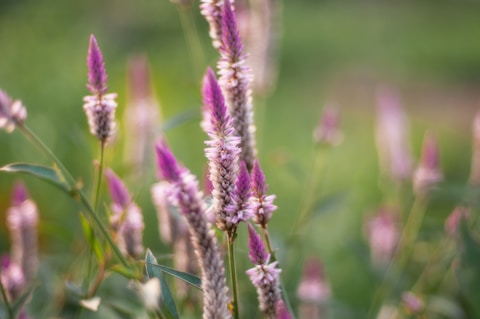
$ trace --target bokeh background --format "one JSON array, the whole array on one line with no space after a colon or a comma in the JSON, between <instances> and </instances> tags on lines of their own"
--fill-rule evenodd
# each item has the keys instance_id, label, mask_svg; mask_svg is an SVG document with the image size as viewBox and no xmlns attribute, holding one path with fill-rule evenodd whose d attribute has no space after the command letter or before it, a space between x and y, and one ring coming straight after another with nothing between
<instances>
[{"instance_id":1,"label":"bokeh background","mask_svg":"<svg viewBox=\"0 0 480 319\"><path fill-rule=\"evenodd\" d=\"M278 210L269 227L284 264L284 279L295 306L295 291L302 269L302 261L307 255L322 258L336 304L334 318L367 318L379 278L368 266L368 250L363 227L365 217L384 203L387 186L380 181L380 171L374 135L375 109L375 91L379 85L389 85L397 90L410 121L412 150L418 158L424 132L428 130L438 138L447 188L451 190L436 199L427 212L423 232L427 238L442 238L444 220L457 203L458 193L467 180L470 169L472 119L479 106L480 86L480 2L471 0L403 1L341 1L299 0L283 2L278 26L277 77L275 89L267 96L256 98L259 154L272 193L277 195ZM197 1L190 10L179 14L178 6L166 0L97 0L71 1L47 0L0 0L0 86L14 98L21 99L28 109L28 125L37 132L88 190L92 187L93 162L98 152L96 140L89 134L82 107L87 81L86 53L90 34L95 34L106 61L110 92L118 92L118 118L123 119L127 97L127 62L133 55L146 54L149 60L155 92L161 106L162 119L158 126L182 114L187 118L165 132L168 141L179 159L200 178L206 165L203 152L205 135L200 128L200 80L206 67L215 65L217 57L208 37L207 24L199 13ZM52 187L29 177L22 177L41 212L41 253L59 282L69 279L68 270L82 258L74 258L84 245L76 204ZM292 248L285 241L304 204L313 158L319 154L311 137L325 103L335 103L340 111L344 143L320 156L324 167L318 199L321 205L304 230L303 241ZM138 181L123 160L125 151L122 142L129 135L120 119L118 139L107 148L106 163L124 177L142 208L146 219L145 243L157 256L170 253L159 239L156 216L150 198L150 186L156 179L152 150L146 177ZM18 161L51 164L17 132L10 134L0 131L0 165ZM9 252L9 237L4 223L13 182L20 177L2 174L0 178L0 252ZM190 52L181 20L189 16L199 39L201 51ZM249 268L245 246L239 248L241 270ZM255 304L253 288L245 284L241 291ZM246 306L245 312L253 316L256 307Z\"/></svg>"}]
</instances>

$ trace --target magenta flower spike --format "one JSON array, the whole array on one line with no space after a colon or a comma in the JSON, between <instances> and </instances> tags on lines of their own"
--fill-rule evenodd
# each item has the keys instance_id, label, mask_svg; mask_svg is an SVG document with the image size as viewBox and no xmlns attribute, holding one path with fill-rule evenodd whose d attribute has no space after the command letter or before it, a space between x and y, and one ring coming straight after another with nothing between
<instances>
[{"instance_id":1,"label":"magenta flower spike","mask_svg":"<svg viewBox=\"0 0 480 319\"><path fill-rule=\"evenodd\" d=\"M282 269L277 268L278 261L269 263L270 255L266 253L263 243L253 227L249 223L249 257L255 267L247 270L246 273L257 290L260 310L264 313L267 318L274 319L276 318L276 303L281 299L280 288L280 279L279 275Z\"/></svg>"},{"instance_id":2,"label":"magenta flower spike","mask_svg":"<svg viewBox=\"0 0 480 319\"><path fill-rule=\"evenodd\" d=\"M86 87L91 91L92 95L84 97L84 111L86 112L91 134L95 135L103 145L114 133L116 127L115 118L115 111L117 107L115 100L118 94L114 93L106 94L108 88L106 83L107 79L103 57L96 40L92 34L90 40L90 45L88 50L87 63L89 71L88 76L89 82Z\"/></svg>"},{"instance_id":3,"label":"magenta flower spike","mask_svg":"<svg viewBox=\"0 0 480 319\"><path fill-rule=\"evenodd\" d=\"M375 215L371 217L367 220L365 229L369 244L372 262L377 266L387 266L393 257L400 239L401 231L395 216L396 211L390 208L381 207Z\"/></svg>"},{"instance_id":4,"label":"magenta flower spike","mask_svg":"<svg viewBox=\"0 0 480 319\"><path fill-rule=\"evenodd\" d=\"M215 234L206 220L205 205L202 199L202 194L198 188L198 181L189 171L178 163L170 150L164 142L159 142L155 147L160 175L173 185L170 196L174 198L173 202L177 204L182 214L186 220L202 273L203 305L203 319L228 319L232 317L228 307L229 302L228 291L226 284L224 264Z\"/></svg>"},{"instance_id":5,"label":"magenta flower spike","mask_svg":"<svg viewBox=\"0 0 480 319\"><path fill-rule=\"evenodd\" d=\"M268 186L265 182L265 178L257 158L254 163L252 171L251 181L252 195L250 198L248 207L254 213L253 219L255 223L259 224L263 228L265 228L269 221L273 212L278 208L273 204L273 200L277 197L274 195L266 195L267 189L268 191Z\"/></svg>"},{"instance_id":6,"label":"magenta flower spike","mask_svg":"<svg viewBox=\"0 0 480 319\"><path fill-rule=\"evenodd\" d=\"M219 49L221 45L222 29L222 9L225 0L205 0L201 0L200 10L202 15L204 15L206 19L209 24L209 34L212 40L213 47L216 49ZM232 0L226 0L228 3Z\"/></svg>"},{"instance_id":7,"label":"magenta flower spike","mask_svg":"<svg viewBox=\"0 0 480 319\"><path fill-rule=\"evenodd\" d=\"M219 228L224 231L233 232L238 224L238 220L233 219L227 208L232 199L231 195L234 191L239 168L238 165L240 150L237 146L240 141L239 137L233 135L234 131L231 120L227 113L222 93L213 71L209 68L204 78L203 93L203 104L209 109L210 128L209 133L210 140L205 142L208 147L204 150L209 163L209 177L213 187L212 194L213 200L213 204L211 208L216 219L216 223Z\"/></svg>"},{"instance_id":8,"label":"magenta flower spike","mask_svg":"<svg viewBox=\"0 0 480 319\"><path fill-rule=\"evenodd\" d=\"M9 133L13 131L16 126L22 126L27 116L27 112L21 101L17 100L13 101L4 91L0 89L0 129L3 128Z\"/></svg>"},{"instance_id":9,"label":"magenta flower spike","mask_svg":"<svg viewBox=\"0 0 480 319\"><path fill-rule=\"evenodd\" d=\"M24 277L27 284L32 282L36 276L38 261L38 234L37 236L38 219L39 219L37 206L32 200L28 198L28 194L22 183L16 185L12 194L12 205L7 212L7 226L10 232L11 242L11 255L12 263L18 265L21 269Z\"/></svg>"},{"instance_id":10,"label":"magenta flower spike","mask_svg":"<svg viewBox=\"0 0 480 319\"><path fill-rule=\"evenodd\" d=\"M134 258L138 258L142 255L144 250L143 245L143 233L144 227L143 216L141 210L132 200L127 188L117 175L110 169L108 169L105 174L107 179L109 192L113 202L111 208L112 214L110 218L110 225L113 231L117 233L116 239L120 249L124 255L128 255Z\"/></svg>"},{"instance_id":11,"label":"magenta flower spike","mask_svg":"<svg viewBox=\"0 0 480 319\"><path fill-rule=\"evenodd\" d=\"M250 177L245 162L242 161L240 165L240 169L235 186L234 192L231 195L230 204L226 207L227 217L227 222L230 223L236 227L241 221L246 221L253 217L254 213L249 207L248 202L251 195L251 186Z\"/></svg>"},{"instance_id":12,"label":"magenta flower spike","mask_svg":"<svg viewBox=\"0 0 480 319\"><path fill-rule=\"evenodd\" d=\"M292 319L292 317L284 303L282 299L279 299L276 304L276 319ZM305 318L307 318L306 316Z\"/></svg>"},{"instance_id":13,"label":"magenta flower spike","mask_svg":"<svg viewBox=\"0 0 480 319\"><path fill-rule=\"evenodd\" d=\"M423 142L421 159L414 173L413 180L413 186L415 194L419 196L426 196L430 190L443 180L443 174L442 174L439 162L439 152L436 139L430 134L426 133Z\"/></svg>"},{"instance_id":14,"label":"magenta flower spike","mask_svg":"<svg viewBox=\"0 0 480 319\"><path fill-rule=\"evenodd\" d=\"M256 129L253 120L252 94L251 89L252 76L250 68L246 64L246 57L243 51L243 46L240 39L234 12L231 4L227 1L223 3L222 14L222 44L219 51L221 55L218 65L219 83L224 94L228 112L232 119L234 128L237 136L241 138L240 149L241 147L241 160L245 161L249 170L251 170L257 154L254 134Z\"/></svg>"},{"instance_id":15,"label":"magenta flower spike","mask_svg":"<svg viewBox=\"0 0 480 319\"><path fill-rule=\"evenodd\" d=\"M470 215L470 211L469 208L462 206L457 206L447 218L444 226L446 234L450 236L450 237L454 237L458 234L459 230L459 227L462 221L467 221Z\"/></svg>"},{"instance_id":16,"label":"magenta flower spike","mask_svg":"<svg viewBox=\"0 0 480 319\"><path fill-rule=\"evenodd\" d=\"M10 302L14 301L21 295L24 290L26 286L26 280L22 268L17 264L12 261L9 256L2 256L0 264L0 279L4 288L5 288L7 296Z\"/></svg>"},{"instance_id":17,"label":"magenta flower spike","mask_svg":"<svg viewBox=\"0 0 480 319\"><path fill-rule=\"evenodd\" d=\"M313 133L314 140L317 144L321 145L325 145L334 146L340 144L342 138L342 134L339 127L340 118L339 113L337 109L331 106L326 106L323 111L322 115L318 124Z\"/></svg>"}]
</instances>

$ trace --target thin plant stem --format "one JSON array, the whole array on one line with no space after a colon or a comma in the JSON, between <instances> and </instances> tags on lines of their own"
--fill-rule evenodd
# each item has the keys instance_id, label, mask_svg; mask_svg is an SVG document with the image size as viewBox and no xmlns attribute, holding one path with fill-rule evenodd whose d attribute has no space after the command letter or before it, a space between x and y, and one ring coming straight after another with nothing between
<instances>
[{"instance_id":1,"label":"thin plant stem","mask_svg":"<svg viewBox=\"0 0 480 319\"><path fill-rule=\"evenodd\" d=\"M94 206L96 212L98 208L98 204L100 195L101 183L103 175L104 159L104 154L105 144L102 142L100 142L100 157L97 181L96 189L95 193Z\"/></svg>"},{"instance_id":2,"label":"thin plant stem","mask_svg":"<svg viewBox=\"0 0 480 319\"><path fill-rule=\"evenodd\" d=\"M0 291L6 307L8 316L9 319L14 319L14 315L13 310L8 299L5 288L0 278Z\"/></svg>"},{"instance_id":3,"label":"thin plant stem","mask_svg":"<svg viewBox=\"0 0 480 319\"><path fill-rule=\"evenodd\" d=\"M230 279L232 288L233 304L233 315L234 319L239 319L239 301L237 283L237 277L234 246L235 233L227 234L228 240L228 255L230 275Z\"/></svg>"},{"instance_id":4,"label":"thin plant stem","mask_svg":"<svg viewBox=\"0 0 480 319\"><path fill-rule=\"evenodd\" d=\"M25 134L28 139L51 159L55 162L65 176L70 187L71 196L79 200L83 205L85 207L89 217L91 217L108 243L111 247L116 256L125 267L129 268L129 264L114 242L112 238L95 211L82 190L77 187L75 180L63 164L43 142L38 136L25 125L22 125L17 127Z\"/></svg>"},{"instance_id":5,"label":"thin plant stem","mask_svg":"<svg viewBox=\"0 0 480 319\"><path fill-rule=\"evenodd\" d=\"M261 227L263 235L267 250L271 257L272 262L273 262L277 261L280 268L279 262L276 256L275 252L272 248L270 238L267 227L266 225L261 225ZM287 291L283 282L282 277L282 276L279 277L280 287L283 296L283 300L289 312L293 319L295 319L294 312L287 294Z\"/></svg>"},{"instance_id":6,"label":"thin plant stem","mask_svg":"<svg viewBox=\"0 0 480 319\"><path fill-rule=\"evenodd\" d=\"M203 71L205 58L197 30L194 24L194 20L190 9L179 5L177 7L181 24L183 29L188 50L190 59L194 70L194 74L195 80L199 79Z\"/></svg>"},{"instance_id":7,"label":"thin plant stem","mask_svg":"<svg viewBox=\"0 0 480 319\"><path fill-rule=\"evenodd\" d=\"M425 213L428 201L428 197L416 197L404 227L392 261L390 262L379 288L375 294L372 304L369 311L369 318L373 316L373 312L377 307L380 301L383 300L390 291L388 284L388 280L395 267L398 273L401 273L406 265L411 255L413 247L419 232Z\"/></svg>"}]
</instances>

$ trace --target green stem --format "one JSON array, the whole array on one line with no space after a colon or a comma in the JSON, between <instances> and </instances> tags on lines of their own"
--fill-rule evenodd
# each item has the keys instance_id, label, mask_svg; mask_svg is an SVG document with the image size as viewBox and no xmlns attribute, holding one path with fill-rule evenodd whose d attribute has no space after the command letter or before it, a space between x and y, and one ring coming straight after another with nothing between
<instances>
[{"instance_id":1,"label":"green stem","mask_svg":"<svg viewBox=\"0 0 480 319\"><path fill-rule=\"evenodd\" d=\"M8 298L6 292L6 291L1 280L0 281L0 291L6 307L7 309L8 318L10 319L14 319L14 315L13 310L8 300Z\"/></svg>"},{"instance_id":2,"label":"green stem","mask_svg":"<svg viewBox=\"0 0 480 319\"><path fill-rule=\"evenodd\" d=\"M103 142L101 142L100 145L100 160L98 172L97 183L96 187L94 203L94 207L95 211L97 211L100 194L101 183L103 175L104 157L104 150L105 146Z\"/></svg>"},{"instance_id":3,"label":"green stem","mask_svg":"<svg viewBox=\"0 0 480 319\"><path fill-rule=\"evenodd\" d=\"M230 277L232 289L233 301L233 315L234 319L239 319L239 303L237 283L235 255L234 250L234 243L235 233L231 234L228 234L228 256L230 273Z\"/></svg>"},{"instance_id":4,"label":"green stem","mask_svg":"<svg viewBox=\"0 0 480 319\"><path fill-rule=\"evenodd\" d=\"M43 142L37 135L26 126L24 125L18 127L26 136L29 140L50 158L59 167L66 178L71 190L71 196L75 198L78 196L80 201L86 209L87 212L99 229L102 234L105 238L117 257L124 266L129 267L129 264L114 242L109 233L94 210L83 191L77 187L75 180L63 164Z\"/></svg>"},{"instance_id":5,"label":"green stem","mask_svg":"<svg viewBox=\"0 0 480 319\"><path fill-rule=\"evenodd\" d=\"M261 225L261 227L264 238L265 243L267 247L267 250L271 257L271 261L273 262L277 261L278 263L278 267L281 268L275 253L273 249L272 248L270 238L267 227L266 225ZM288 297L286 288L284 284L281 276L279 276L280 286L281 292L282 290L283 300L289 312L293 319L295 319L294 313L290 301Z\"/></svg>"}]
</instances>

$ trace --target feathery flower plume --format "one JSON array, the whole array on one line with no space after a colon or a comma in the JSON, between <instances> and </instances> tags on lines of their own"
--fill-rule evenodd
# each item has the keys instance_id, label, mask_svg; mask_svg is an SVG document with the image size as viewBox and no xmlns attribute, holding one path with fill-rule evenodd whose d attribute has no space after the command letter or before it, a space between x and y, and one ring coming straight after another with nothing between
<instances>
[{"instance_id":1,"label":"feathery flower plume","mask_svg":"<svg viewBox=\"0 0 480 319\"><path fill-rule=\"evenodd\" d=\"M326 313L325 305L330 297L330 286L325 277L323 269L323 266L319 260L311 258L306 261L304 265L303 274L299 285L297 289L297 296L300 300L299 313L300 318L320 319L325 317L325 311Z\"/></svg>"},{"instance_id":2,"label":"feathery flower plume","mask_svg":"<svg viewBox=\"0 0 480 319\"><path fill-rule=\"evenodd\" d=\"M292 317L285 305L282 299L279 299L276 304L276 319L292 319Z\"/></svg>"},{"instance_id":3,"label":"feathery flower plume","mask_svg":"<svg viewBox=\"0 0 480 319\"><path fill-rule=\"evenodd\" d=\"M159 104L152 91L151 79L149 71L148 61L146 56L141 55L131 58L128 65L128 85L129 97L127 107L124 115L125 127L125 131L130 133L125 135L126 140L125 153L128 163L132 166L132 169L139 178L144 171L150 154L150 146L153 142L155 134L155 128L160 119L159 112Z\"/></svg>"},{"instance_id":4,"label":"feathery flower plume","mask_svg":"<svg viewBox=\"0 0 480 319\"><path fill-rule=\"evenodd\" d=\"M339 114L337 109L331 106L326 106L323 111L322 115L318 124L313 133L314 141L320 145L328 145L333 146L337 145L341 142L342 138L342 134L339 128Z\"/></svg>"},{"instance_id":5,"label":"feathery flower plume","mask_svg":"<svg viewBox=\"0 0 480 319\"><path fill-rule=\"evenodd\" d=\"M87 63L89 71L88 76L89 81L87 87L93 95L84 97L84 111L86 112L91 134L95 135L103 145L104 145L113 134L116 127L115 118L115 110L117 107L115 100L118 94L114 93L106 94L108 88L106 83L107 77L102 54L95 38L92 34L90 38L90 43L88 51Z\"/></svg>"},{"instance_id":6,"label":"feathery flower plume","mask_svg":"<svg viewBox=\"0 0 480 319\"><path fill-rule=\"evenodd\" d=\"M159 233L163 242L167 244L171 244L175 242L176 238L176 226L177 222L170 209L171 204L168 199L168 193L171 186L168 182L162 181L153 185L151 189L151 193L153 202L156 209L159 227Z\"/></svg>"},{"instance_id":7,"label":"feathery flower plume","mask_svg":"<svg viewBox=\"0 0 480 319\"><path fill-rule=\"evenodd\" d=\"M395 217L395 211L382 206L374 216L370 217L367 221L365 229L369 244L371 257L373 264L380 266L388 265L395 252L400 239L400 230Z\"/></svg>"},{"instance_id":8,"label":"feathery flower plume","mask_svg":"<svg viewBox=\"0 0 480 319\"><path fill-rule=\"evenodd\" d=\"M218 50L221 46L222 30L222 8L224 4L224 0L201 0L200 10L202 15L204 15L206 19L209 24L209 34L212 40L213 47ZM230 4L231 4L231 0L225 0Z\"/></svg>"},{"instance_id":9,"label":"feathery flower plume","mask_svg":"<svg viewBox=\"0 0 480 319\"><path fill-rule=\"evenodd\" d=\"M209 68L204 78L203 93L203 104L208 107L210 114L210 129L208 133L211 139L205 142L208 146L205 150L205 154L209 161L209 176L213 186L212 194L213 198L213 204L211 208L216 218L216 223L220 230L231 232L236 228L236 224L232 222L227 207L231 201L231 195L234 191L236 179L238 174L238 162L240 150L237 146L240 142L240 138L234 135L234 131L231 120L227 113L221 89L218 85L213 71Z\"/></svg>"},{"instance_id":10,"label":"feathery flower plume","mask_svg":"<svg viewBox=\"0 0 480 319\"><path fill-rule=\"evenodd\" d=\"M13 301L17 299L21 295L24 290L26 286L26 280L23 272L21 267L17 264L11 261L9 256L2 256L0 260L0 279L2 284L6 291L7 297L9 301Z\"/></svg>"},{"instance_id":11,"label":"feathery flower plume","mask_svg":"<svg viewBox=\"0 0 480 319\"><path fill-rule=\"evenodd\" d=\"M462 221L466 221L469 217L470 216L470 212L469 208L462 206L457 206L453 211L447 218L444 225L446 234L450 236L450 237L454 237L457 233L458 235L458 230L459 226Z\"/></svg>"},{"instance_id":12,"label":"feathery flower plume","mask_svg":"<svg viewBox=\"0 0 480 319\"><path fill-rule=\"evenodd\" d=\"M240 169L235 186L233 193L231 195L231 199L229 204L226 209L227 214L227 223L232 224L236 228L241 221L246 221L254 216L254 212L248 207L248 202L251 194L250 185L250 177L245 162L242 161L240 165Z\"/></svg>"},{"instance_id":13,"label":"feathery flower plume","mask_svg":"<svg viewBox=\"0 0 480 319\"><path fill-rule=\"evenodd\" d=\"M106 175L109 191L113 202L111 206L112 215L110 218L110 223L112 230L116 233L117 237L116 237L120 250L126 255L136 258L140 257L144 251L142 241L144 226L142 213L140 209L133 201L127 189L124 184L112 170L108 169Z\"/></svg>"},{"instance_id":14,"label":"feathery flower plume","mask_svg":"<svg viewBox=\"0 0 480 319\"><path fill-rule=\"evenodd\" d=\"M28 198L28 194L23 184L19 183L15 187L12 198L12 205L7 212L7 226L10 232L11 238L11 253L12 263L20 266L27 284L31 282L35 278L38 264L38 238L37 234L38 218L38 212L36 204L32 200Z\"/></svg>"},{"instance_id":15,"label":"feathery flower plume","mask_svg":"<svg viewBox=\"0 0 480 319\"><path fill-rule=\"evenodd\" d=\"M156 145L156 151L158 163L158 167L162 176L174 186L170 195L174 198L187 222L192 239L197 255L202 274L203 304L203 319L227 319L231 317L228 307L229 300L228 295L228 289L226 285L225 272L223 261L214 232L206 221L205 212L205 205L202 199L202 195L198 188L198 182L194 176L185 168L179 165L172 153L165 143L161 142Z\"/></svg>"},{"instance_id":16,"label":"feathery flower plume","mask_svg":"<svg viewBox=\"0 0 480 319\"><path fill-rule=\"evenodd\" d=\"M413 180L413 186L415 194L419 196L427 195L430 190L443 180L443 176L441 170L439 162L439 152L436 139L431 134L425 133L420 162L414 173Z\"/></svg>"},{"instance_id":17,"label":"feathery flower plume","mask_svg":"<svg viewBox=\"0 0 480 319\"><path fill-rule=\"evenodd\" d=\"M386 175L397 181L406 181L411 178L413 161L410 149L408 131L409 131L407 119L402 108L398 95L393 90L383 87L377 90L377 115L376 134L377 146L380 158L380 162L383 170Z\"/></svg>"},{"instance_id":18,"label":"feathery flower plume","mask_svg":"<svg viewBox=\"0 0 480 319\"><path fill-rule=\"evenodd\" d=\"M253 217L254 222L258 224L263 228L265 228L269 221L273 212L278 208L273 204L273 200L277 197L274 195L266 195L267 189L268 191L268 186L265 182L265 178L263 173L258 160L255 160L251 175L251 183L252 195L250 198L248 206L249 210L253 212L254 216Z\"/></svg>"},{"instance_id":19,"label":"feathery flower plume","mask_svg":"<svg viewBox=\"0 0 480 319\"><path fill-rule=\"evenodd\" d=\"M0 128L4 129L9 133L13 131L16 126L22 126L27 116L27 112L21 101L17 100L13 101L4 91L0 89Z\"/></svg>"},{"instance_id":20,"label":"feathery flower plume","mask_svg":"<svg viewBox=\"0 0 480 319\"><path fill-rule=\"evenodd\" d=\"M233 125L235 129L235 134L241 138L240 146L241 150L240 158L245 161L249 170L253 168L253 163L256 157L255 134L255 126L253 120L253 112L251 86L252 78L251 70L246 64L246 57L243 51L243 47L238 30L235 16L231 4L226 1L223 6L222 11L222 44L219 50L221 55L218 65L219 83L224 94L228 112L233 120Z\"/></svg>"},{"instance_id":21,"label":"feathery flower plume","mask_svg":"<svg viewBox=\"0 0 480 319\"><path fill-rule=\"evenodd\" d=\"M280 287L279 289L280 281L279 275L282 269L277 268L277 261L269 263L270 256L266 251L262 241L252 226L249 223L249 256L255 267L247 270L246 272L253 284L256 288L258 297L260 310L265 314L266 318L272 319L276 319L276 304L281 298Z\"/></svg>"},{"instance_id":22,"label":"feathery flower plume","mask_svg":"<svg viewBox=\"0 0 480 319\"><path fill-rule=\"evenodd\" d=\"M474 117L472 129L473 137L473 151L471 167L470 178L470 183L475 186L480 186L480 110L478 110Z\"/></svg>"}]
</instances>

